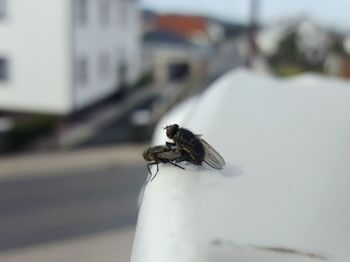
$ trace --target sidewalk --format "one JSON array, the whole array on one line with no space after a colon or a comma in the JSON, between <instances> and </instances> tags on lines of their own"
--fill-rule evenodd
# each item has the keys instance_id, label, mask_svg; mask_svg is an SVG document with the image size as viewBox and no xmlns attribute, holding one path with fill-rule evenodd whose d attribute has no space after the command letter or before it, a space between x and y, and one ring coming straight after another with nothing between
<instances>
[{"instance_id":1,"label":"sidewalk","mask_svg":"<svg viewBox=\"0 0 350 262\"><path fill-rule=\"evenodd\" d=\"M4 253L0 253L0 262L18 262L22 261L31 262L107 262L126 262L130 261L130 256L132 247L134 232L134 228L123 228L125 229L110 231L89 236L88 236L45 244L27 248L19 249Z\"/></svg>"},{"instance_id":2,"label":"sidewalk","mask_svg":"<svg viewBox=\"0 0 350 262\"><path fill-rule=\"evenodd\" d=\"M66 171L72 171L77 170L115 166L118 165L129 165L133 163L143 163L142 152L146 145L124 145L120 146L103 147L88 149L83 149L71 151L65 151L45 153L32 153L23 155L4 157L0 158L0 181L4 179L23 177L57 174L66 174Z\"/></svg>"}]
</instances>

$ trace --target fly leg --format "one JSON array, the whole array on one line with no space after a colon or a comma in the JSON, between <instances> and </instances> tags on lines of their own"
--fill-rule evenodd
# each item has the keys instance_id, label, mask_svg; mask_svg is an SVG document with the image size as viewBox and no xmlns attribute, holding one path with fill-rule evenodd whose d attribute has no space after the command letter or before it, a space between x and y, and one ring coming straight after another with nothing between
<instances>
[{"instance_id":1,"label":"fly leg","mask_svg":"<svg viewBox=\"0 0 350 262\"><path fill-rule=\"evenodd\" d=\"M152 181L157 174L159 169L158 164L157 162L152 162L147 164L147 168L149 173L149 176L146 182L146 185L150 180ZM150 169L151 164L152 165L157 165L157 171L153 178L151 180L152 174L152 173Z\"/></svg>"},{"instance_id":2,"label":"fly leg","mask_svg":"<svg viewBox=\"0 0 350 262\"><path fill-rule=\"evenodd\" d=\"M176 144L171 142L166 142L166 145L170 150L172 146L176 146Z\"/></svg>"},{"instance_id":3,"label":"fly leg","mask_svg":"<svg viewBox=\"0 0 350 262\"><path fill-rule=\"evenodd\" d=\"M171 164L179 168L184 169L186 168L180 166L173 162L168 162ZM180 162L181 162L181 161L180 160Z\"/></svg>"},{"instance_id":4,"label":"fly leg","mask_svg":"<svg viewBox=\"0 0 350 262\"><path fill-rule=\"evenodd\" d=\"M150 175L151 173L152 175L150 168L150 166L156 164L155 162L151 162L153 163L148 163L147 165L147 169Z\"/></svg>"},{"instance_id":5,"label":"fly leg","mask_svg":"<svg viewBox=\"0 0 350 262\"><path fill-rule=\"evenodd\" d=\"M159 171L159 165L156 161L155 163L157 166L157 170L154 176L153 175L153 179L152 177L151 180L152 182L154 178L155 178Z\"/></svg>"}]
</instances>

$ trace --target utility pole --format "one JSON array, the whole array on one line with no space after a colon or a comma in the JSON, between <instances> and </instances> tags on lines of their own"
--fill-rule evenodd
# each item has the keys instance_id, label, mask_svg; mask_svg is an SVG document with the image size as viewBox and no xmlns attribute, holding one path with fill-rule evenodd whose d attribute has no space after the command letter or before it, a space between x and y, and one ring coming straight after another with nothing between
<instances>
[{"instance_id":1,"label":"utility pole","mask_svg":"<svg viewBox=\"0 0 350 262\"><path fill-rule=\"evenodd\" d=\"M247 34L247 43L248 47L247 48L246 67L250 68L252 65L252 63L257 51L255 40L256 32L258 28L258 17L260 6L260 0L251 0L250 5L250 13L248 29Z\"/></svg>"}]
</instances>

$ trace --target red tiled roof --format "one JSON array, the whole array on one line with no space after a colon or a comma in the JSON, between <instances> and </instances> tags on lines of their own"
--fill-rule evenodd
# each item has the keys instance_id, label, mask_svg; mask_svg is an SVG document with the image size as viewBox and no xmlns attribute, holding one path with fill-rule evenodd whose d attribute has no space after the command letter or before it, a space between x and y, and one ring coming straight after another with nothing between
<instances>
[{"instance_id":1,"label":"red tiled roof","mask_svg":"<svg viewBox=\"0 0 350 262\"><path fill-rule=\"evenodd\" d=\"M158 17L158 21L156 23L156 27L159 29L165 30L169 30L174 32L185 36L190 37L196 34L206 32L207 28L207 19L199 16L191 16L171 15L162 15Z\"/></svg>"}]
</instances>

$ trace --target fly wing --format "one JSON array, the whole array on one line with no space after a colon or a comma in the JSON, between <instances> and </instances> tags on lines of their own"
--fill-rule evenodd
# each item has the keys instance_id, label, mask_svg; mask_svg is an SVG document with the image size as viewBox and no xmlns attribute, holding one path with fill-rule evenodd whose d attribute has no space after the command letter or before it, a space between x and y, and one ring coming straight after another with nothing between
<instances>
[{"instance_id":1,"label":"fly wing","mask_svg":"<svg viewBox=\"0 0 350 262\"><path fill-rule=\"evenodd\" d=\"M203 139L201 139L201 141L205 150L205 154L204 161L206 163L210 166L216 169L220 169L219 170L223 169L224 165L225 165L225 161L221 155L211 146Z\"/></svg>"},{"instance_id":2,"label":"fly wing","mask_svg":"<svg viewBox=\"0 0 350 262\"><path fill-rule=\"evenodd\" d=\"M179 151L175 150L170 150L168 151L164 151L157 154L158 157L164 159L172 160L180 158L182 155L183 154Z\"/></svg>"}]
</instances>

